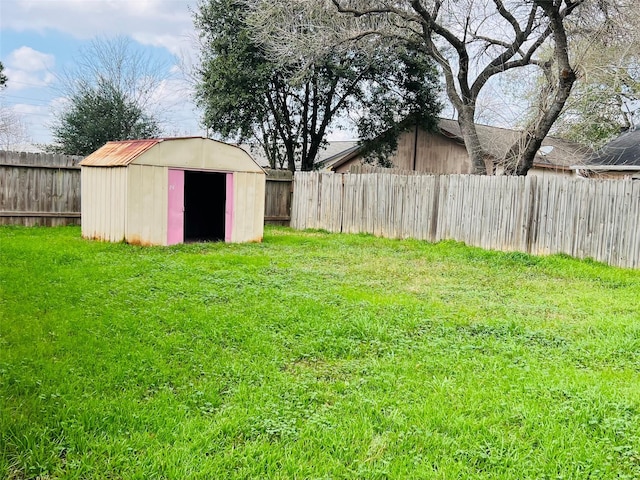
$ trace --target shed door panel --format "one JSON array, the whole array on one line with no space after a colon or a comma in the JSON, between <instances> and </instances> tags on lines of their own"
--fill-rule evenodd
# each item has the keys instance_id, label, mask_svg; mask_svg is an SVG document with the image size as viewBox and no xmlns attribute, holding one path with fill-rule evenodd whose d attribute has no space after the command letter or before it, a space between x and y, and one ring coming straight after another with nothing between
<instances>
[{"instance_id":1,"label":"shed door panel","mask_svg":"<svg viewBox=\"0 0 640 480\"><path fill-rule=\"evenodd\" d=\"M170 245L184 242L184 170L179 170L169 169L168 182L168 219L167 244Z\"/></svg>"},{"instance_id":2,"label":"shed door panel","mask_svg":"<svg viewBox=\"0 0 640 480\"><path fill-rule=\"evenodd\" d=\"M234 205L234 177L233 173L226 173L226 197L225 220L225 242L231 242L232 240L233 225Z\"/></svg>"}]
</instances>

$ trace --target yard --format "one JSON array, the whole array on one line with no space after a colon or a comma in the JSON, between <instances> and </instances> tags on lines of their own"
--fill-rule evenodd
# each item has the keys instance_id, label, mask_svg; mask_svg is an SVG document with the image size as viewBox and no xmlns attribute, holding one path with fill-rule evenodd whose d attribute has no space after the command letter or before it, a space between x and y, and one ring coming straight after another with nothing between
<instances>
[{"instance_id":1,"label":"yard","mask_svg":"<svg viewBox=\"0 0 640 480\"><path fill-rule=\"evenodd\" d=\"M263 478L591 479L640 478L640 271L623 270L561 256L538 258L522 254L489 252L452 242L430 243L267 228L264 244L197 244L147 248L82 240L78 228L4 228L0 228L0 478L166 478L170 479Z\"/></svg>"}]
</instances>

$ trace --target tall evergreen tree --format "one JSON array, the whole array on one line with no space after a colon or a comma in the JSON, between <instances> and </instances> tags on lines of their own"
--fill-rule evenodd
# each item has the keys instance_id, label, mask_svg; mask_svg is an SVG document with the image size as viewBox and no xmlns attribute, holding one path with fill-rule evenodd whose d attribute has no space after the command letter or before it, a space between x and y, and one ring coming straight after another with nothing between
<instances>
[{"instance_id":1,"label":"tall evergreen tree","mask_svg":"<svg viewBox=\"0 0 640 480\"><path fill-rule=\"evenodd\" d=\"M75 93L70 99L68 108L63 111L52 130L55 143L54 151L71 155L87 155L96 150L109 141L145 138L152 138L160 135L160 128L155 120L143 112L141 108L112 85L104 81L95 86L88 86Z\"/></svg>"},{"instance_id":2,"label":"tall evergreen tree","mask_svg":"<svg viewBox=\"0 0 640 480\"><path fill-rule=\"evenodd\" d=\"M4 73L4 67L1 61L0 63L0 90L6 87L7 81L8 80L5 74Z\"/></svg>"},{"instance_id":3,"label":"tall evergreen tree","mask_svg":"<svg viewBox=\"0 0 640 480\"><path fill-rule=\"evenodd\" d=\"M55 143L49 150L59 153L79 155L88 155L108 141L158 137L161 133L154 107L157 101L154 95L165 74L166 65L150 56L125 37L117 37L113 39L99 39L91 43L87 50L81 51L72 70L67 70L61 79L62 93L68 100L58 113L52 126L52 135Z\"/></svg>"}]
</instances>

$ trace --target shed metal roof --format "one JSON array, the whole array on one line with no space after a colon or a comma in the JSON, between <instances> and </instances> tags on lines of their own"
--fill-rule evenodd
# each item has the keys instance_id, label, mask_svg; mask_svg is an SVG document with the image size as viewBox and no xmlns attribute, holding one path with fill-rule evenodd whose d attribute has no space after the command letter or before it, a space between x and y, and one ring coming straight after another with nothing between
<instances>
[{"instance_id":1,"label":"shed metal roof","mask_svg":"<svg viewBox=\"0 0 640 480\"><path fill-rule=\"evenodd\" d=\"M245 151L237 146L200 136L176 137L153 139L116 141L109 142L85 158L79 165L86 167L124 167L144 161L152 165L179 168L189 165L194 168L222 168L226 170L261 173L265 173L263 168Z\"/></svg>"},{"instance_id":2,"label":"shed metal roof","mask_svg":"<svg viewBox=\"0 0 640 480\"><path fill-rule=\"evenodd\" d=\"M163 141L163 139L146 139L144 140L136 140L114 141L108 143L85 158L80 164L82 166L92 166L109 167L126 166L133 162L137 157L157 144Z\"/></svg>"}]
</instances>

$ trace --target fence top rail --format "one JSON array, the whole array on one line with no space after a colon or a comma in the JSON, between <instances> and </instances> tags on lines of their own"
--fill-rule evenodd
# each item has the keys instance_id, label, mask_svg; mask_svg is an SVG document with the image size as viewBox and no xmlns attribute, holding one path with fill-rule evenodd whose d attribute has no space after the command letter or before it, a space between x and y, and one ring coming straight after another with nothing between
<instances>
[{"instance_id":1,"label":"fence top rail","mask_svg":"<svg viewBox=\"0 0 640 480\"><path fill-rule=\"evenodd\" d=\"M477 178L485 182L507 183L510 182L531 182L575 184L608 184L612 185L631 184L640 184L639 179L627 178L622 179L606 178L588 178L573 176L545 176L529 175L525 176L495 175L455 174L439 174L419 172L415 173L404 173L414 171L397 171L394 169L387 169L375 167L377 171L357 173L349 172L338 173L334 172L317 171L303 172L296 172L294 179L303 175L320 177L340 175L344 178L357 176L377 178L388 177L433 177L449 179Z\"/></svg>"},{"instance_id":2,"label":"fence top rail","mask_svg":"<svg viewBox=\"0 0 640 480\"><path fill-rule=\"evenodd\" d=\"M40 166L45 167L49 166L56 167L70 167L77 166L83 158L82 156L76 156L57 154L22 152L17 152L0 150L0 163L4 166Z\"/></svg>"},{"instance_id":3,"label":"fence top rail","mask_svg":"<svg viewBox=\"0 0 640 480\"><path fill-rule=\"evenodd\" d=\"M64 165L57 165L35 164L28 164L10 163L6 163L0 162L0 167L19 168L45 169L66 170L80 170L81 168L80 166Z\"/></svg>"}]
</instances>

